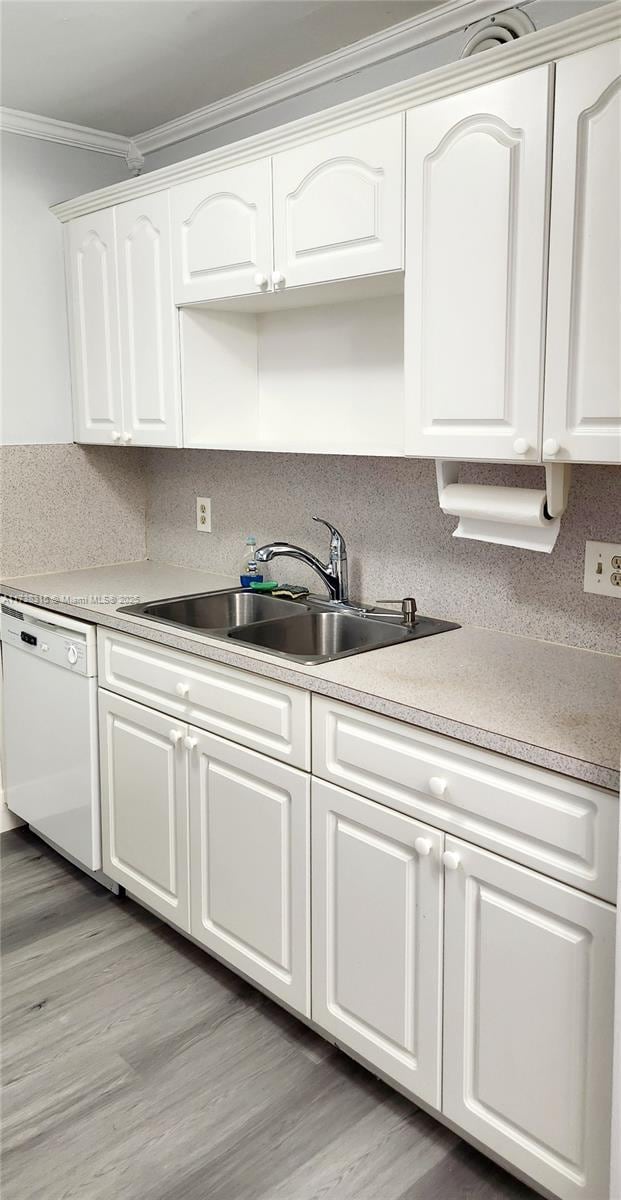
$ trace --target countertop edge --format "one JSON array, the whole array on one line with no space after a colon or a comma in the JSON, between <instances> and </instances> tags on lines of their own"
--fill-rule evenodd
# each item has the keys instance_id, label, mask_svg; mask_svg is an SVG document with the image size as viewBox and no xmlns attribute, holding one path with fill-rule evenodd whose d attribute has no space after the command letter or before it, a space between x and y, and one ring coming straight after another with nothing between
<instances>
[{"instance_id":1,"label":"countertop edge","mask_svg":"<svg viewBox=\"0 0 621 1200\"><path fill-rule=\"evenodd\" d=\"M0 590L2 594L51 611L151 641L287 683L403 722L442 735L609 790L620 792L621 771L604 765L573 757L476 726L465 724L433 712L412 707L301 671L248 650L230 650L212 638L185 638L182 632L169 632L161 626L136 618L126 619L118 615L59 601L43 596L36 599L32 591L1 583Z\"/></svg>"}]
</instances>

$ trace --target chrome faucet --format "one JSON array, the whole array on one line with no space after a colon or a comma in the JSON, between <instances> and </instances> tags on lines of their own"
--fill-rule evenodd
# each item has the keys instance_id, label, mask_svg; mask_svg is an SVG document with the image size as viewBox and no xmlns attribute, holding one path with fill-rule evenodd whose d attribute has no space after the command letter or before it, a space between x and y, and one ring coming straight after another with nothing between
<instances>
[{"instance_id":1,"label":"chrome faucet","mask_svg":"<svg viewBox=\"0 0 621 1200\"><path fill-rule=\"evenodd\" d=\"M316 516L312 519L326 526L331 533L329 562L325 565L313 554L301 547L280 541L267 544L256 550L256 560L263 563L279 556L290 557L304 562L318 574L329 592L331 601L347 604L349 600L348 587L348 573L346 544L343 535L328 521Z\"/></svg>"}]
</instances>

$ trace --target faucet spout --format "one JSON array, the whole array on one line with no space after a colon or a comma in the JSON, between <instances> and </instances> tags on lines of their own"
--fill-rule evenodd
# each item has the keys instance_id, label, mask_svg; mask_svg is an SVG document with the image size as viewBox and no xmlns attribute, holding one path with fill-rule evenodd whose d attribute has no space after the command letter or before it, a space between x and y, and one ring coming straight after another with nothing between
<instances>
[{"instance_id":1,"label":"faucet spout","mask_svg":"<svg viewBox=\"0 0 621 1200\"><path fill-rule=\"evenodd\" d=\"M264 545L256 551L256 559L260 562L266 562L281 556L296 559L306 564L318 574L328 591L332 602L348 603L348 578L346 545L342 534L328 522L316 517L312 518L326 525L331 532L330 555L328 563L324 564L313 554L302 547L283 541L278 541Z\"/></svg>"}]
</instances>

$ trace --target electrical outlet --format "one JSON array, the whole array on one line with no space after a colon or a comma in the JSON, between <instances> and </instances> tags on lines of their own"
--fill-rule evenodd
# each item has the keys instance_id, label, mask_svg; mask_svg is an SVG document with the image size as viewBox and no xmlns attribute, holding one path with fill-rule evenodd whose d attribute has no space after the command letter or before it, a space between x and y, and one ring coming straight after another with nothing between
<instances>
[{"instance_id":1,"label":"electrical outlet","mask_svg":"<svg viewBox=\"0 0 621 1200\"><path fill-rule=\"evenodd\" d=\"M198 531L205 532L212 532L211 519L211 499L197 496L196 501L196 526Z\"/></svg>"},{"instance_id":2,"label":"electrical outlet","mask_svg":"<svg viewBox=\"0 0 621 1200\"><path fill-rule=\"evenodd\" d=\"M584 591L621 598L621 545L612 543L586 541L585 553Z\"/></svg>"}]
</instances>

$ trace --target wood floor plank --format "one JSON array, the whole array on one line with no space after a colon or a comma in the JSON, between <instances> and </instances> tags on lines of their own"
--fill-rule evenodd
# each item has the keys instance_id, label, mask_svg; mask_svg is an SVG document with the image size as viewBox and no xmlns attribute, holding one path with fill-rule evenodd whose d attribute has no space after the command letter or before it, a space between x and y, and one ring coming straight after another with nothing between
<instances>
[{"instance_id":1,"label":"wood floor plank","mask_svg":"<svg viewBox=\"0 0 621 1200\"><path fill-rule=\"evenodd\" d=\"M4 1121L3 1200L527 1200L535 1195L232 973L132 902L115 899L22 828L1 836L3 907L3 1045Z\"/></svg>"}]
</instances>

